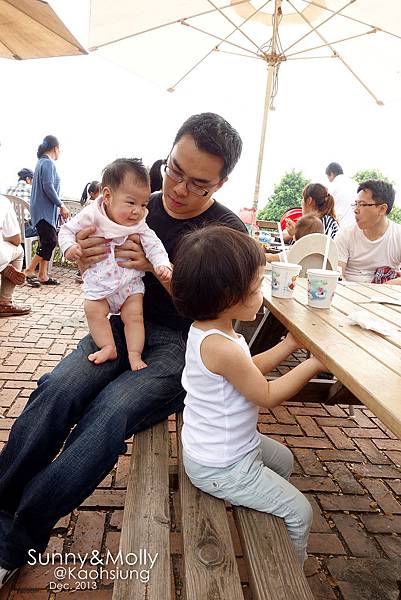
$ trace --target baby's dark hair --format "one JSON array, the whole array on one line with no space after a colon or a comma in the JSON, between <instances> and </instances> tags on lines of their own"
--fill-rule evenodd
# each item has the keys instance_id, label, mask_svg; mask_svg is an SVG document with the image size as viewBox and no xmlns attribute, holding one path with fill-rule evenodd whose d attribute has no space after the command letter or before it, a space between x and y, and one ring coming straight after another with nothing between
<instances>
[{"instance_id":1,"label":"baby's dark hair","mask_svg":"<svg viewBox=\"0 0 401 600\"><path fill-rule=\"evenodd\" d=\"M193 231L183 237L179 245L175 258L172 279L172 295L173 301L179 313L192 320L205 320L214 319L225 310L246 299L259 267L265 265L265 257L262 247L254 240L246 234L223 225L212 225Z\"/></svg>"},{"instance_id":2,"label":"baby's dark hair","mask_svg":"<svg viewBox=\"0 0 401 600\"><path fill-rule=\"evenodd\" d=\"M137 181L139 185L149 186L149 174L141 159L137 158L120 158L115 160L104 168L102 175L101 188L108 187L112 189L118 188L122 183L126 174L131 174Z\"/></svg>"},{"instance_id":3,"label":"baby's dark hair","mask_svg":"<svg viewBox=\"0 0 401 600\"><path fill-rule=\"evenodd\" d=\"M295 226L295 233L294 235L296 241L306 235L314 233L324 233L324 227L323 223L319 217L317 213L311 213L301 217L297 222Z\"/></svg>"}]
</instances>

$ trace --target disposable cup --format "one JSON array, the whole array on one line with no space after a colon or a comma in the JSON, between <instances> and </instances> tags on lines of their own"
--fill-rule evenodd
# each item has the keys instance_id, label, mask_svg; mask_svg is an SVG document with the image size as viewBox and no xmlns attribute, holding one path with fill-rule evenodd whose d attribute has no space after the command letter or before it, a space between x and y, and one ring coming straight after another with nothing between
<instances>
[{"instance_id":1,"label":"disposable cup","mask_svg":"<svg viewBox=\"0 0 401 600\"><path fill-rule=\"evenodd\" d=\"M280 298L292 298L293 292L297 278L301 270L301 265L292 263L276 262L271 262L271 268L272 296Z\"/></svg>"},{"instance_id":2,"label":"disposable cup","mask_svg":"<svg viewBox=\"0 0 401 600\"><path fill-rule=\"evenodd\" d=\"M340 273L338 271L318 269L307 269L308 289L308 304L310 307L326 309L330 307Z\"/></svg>"}]
</instances>

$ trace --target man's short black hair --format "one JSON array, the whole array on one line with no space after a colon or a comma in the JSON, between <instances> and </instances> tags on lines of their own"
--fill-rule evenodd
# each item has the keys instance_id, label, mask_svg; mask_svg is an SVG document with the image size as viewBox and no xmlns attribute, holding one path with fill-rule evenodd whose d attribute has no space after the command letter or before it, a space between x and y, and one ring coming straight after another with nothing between
<instances>
[{"instance_id":1,"label":"man's short black hair","mask_svg":"<svg viewBox=\"0 0 401 600\"><path fill-rule=\"evenodd\" d=\"M115 189L119 187L122 183L126 174L131 174L137 181L139 185L149 186L149 174L141 159L137 158L120 158L115 160L104 168L102 175L101 188L108 187Z\"/></svg>"},{"instance_id":2,"label":"man's short black hair","mask_svg":"<svg viewBox=\"0 0 401 600\"><path fill-rule=\"evenodd\" d=\"M386 214L390 213L393 207L395 196L395 191L391 183L381 180L375 180L367 180L361 183L358 187L357 192L370 190L371 192L373 201L378 204L383 203L387 204Z\"/></svg>"},{"instance_id":3,"label":"man's short black hair","mask_svg":"<svg viewBox=\"0 0 401 600\"><path fill-rule=\"evenodd\" d=\"M221 225L211 225L189 233L182 238L175 257L171 288L173 301L179 313L192 320L205 320L214 319L225 310L246 299L259 268L265 265L265 257L262 247L248 235L237 230Z\"/></svg>"},{"instance_id":4,"label":"man's short black hair","mask_svg":"<svg viewBox=\"0 0 401 600\"><path fill-rule=\"evenodd\" d=\"M326 168L326 170L325 172L327 176L331 174L333 174L336 176L342 174L343 174L343 170L340 164L335 162L331 162Z\"/></svg>"},{"instance_id":5,"label":"man's short black hair","mask_svg":"<svg viewBox=\"0 0 401 600\"><path fill-rule=\"evenodd\" d=\"M183 136L188 135L192 137L197 147L201 150L220 157L224 160L224 165L220 174L222 179L231 173L240 157L242 149L242 141L240 136L236 130L222 117L217 114L209 112L193 115L186 120L177 132L174 142L174 147Z\"/></svg>"}]
</instances>

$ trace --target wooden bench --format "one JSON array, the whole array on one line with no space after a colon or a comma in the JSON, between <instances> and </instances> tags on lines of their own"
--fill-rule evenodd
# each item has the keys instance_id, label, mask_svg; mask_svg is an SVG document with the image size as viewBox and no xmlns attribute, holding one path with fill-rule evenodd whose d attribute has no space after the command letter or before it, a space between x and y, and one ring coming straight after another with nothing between
<instances>
[{"instance_id":1,"label":"wooden bench","mask_svg":"<svg viewBox=\"0 0 401 600\"><path fill-rule=\"evenodd\" d=\"M244 600L244 597L227 516L229 510L224 502L200 491L192 485L185 473L180 456L181 451L179 446L178 478L169 471L169 443L168 422L164 421L134 436L120 542L120 551L123 558L131 553L137 554L141 549L158 556L150 572L148 582L143 583L135 577L129 580L118 580L114 582L113 600L174 600L176 596L170 558L170 490L178 484L179 498L181 506L181 530L183 543L182 580L185 600ZM313 600L312 592L300 567L283 521L273 516L235 506L233 513L246 564L253 600ZM177 420L177 439L181 428L181 414ZM128 564L123 567L129 570L135 568Z\"/></svg>"}]
</instances>

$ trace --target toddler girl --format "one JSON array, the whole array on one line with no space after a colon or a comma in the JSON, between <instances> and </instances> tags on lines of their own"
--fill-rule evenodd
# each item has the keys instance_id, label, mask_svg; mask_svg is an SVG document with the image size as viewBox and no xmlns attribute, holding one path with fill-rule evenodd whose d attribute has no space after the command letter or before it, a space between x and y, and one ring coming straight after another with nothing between
<instances>
[{"instance_id":1,"label":"toddler girl","mask_svg":"<svg viewBox=\"0 0 401 600\"><path fill-rule=\"evenodd\" d=\"M261 286L264 274L265 259L263 251L257 242L245 234L224 226L210 226L188 234L183 239L176 254L172 279L173 299L179 312L194 320L189 332L182 382L186 392L182 434L183 458L185 469L192 483L204 491L229 502L283 517L301 566L305 560L307 540L312 518L312 509L305 497L288 481L294 463L290 449L257 431L258 407L271 408L292 397L318 372L323 370L323 365L314 357L309 358L275 381L269 382L263 377L301 346L290 334L273 348L252 358L244 338L234 332L233 320L254 320L263 300Z\"/></svg>"},{"instance_id":2,"label":"toddler girl","mask_svg":"<svg viewBox=\"0 0 401 600\"><path fill-rule=\"evenodd\" d=\"M103 195L91 203L61 227L59 235L60 248L69 260L79 260L82 256L81 249L74 236L82 229L91 226L96 226L96 236L107 238L110 243L110 252L104 260L88 268L82 275L85 300L84 307L90 331L99 351L89 355L88 359L96 364L118 358L108 315L121 313L125 328L129 360L132 370L138 370L147 366L141 358L144 344L144 329L142 307L144 288L142 279L144 272L119 266L115 258L115 247L123 244L129 235L138 234L146 256L153 266L156 275L163 281L168 282L171 277L171 267L167 253L161 241L145 222L150 191L148 173L141 160L135 159L117 159L104 169L101 186Z\"/></svg>"}]
</instances>

